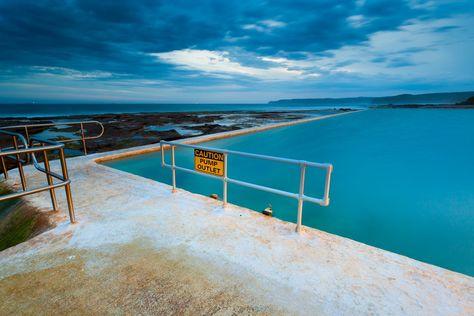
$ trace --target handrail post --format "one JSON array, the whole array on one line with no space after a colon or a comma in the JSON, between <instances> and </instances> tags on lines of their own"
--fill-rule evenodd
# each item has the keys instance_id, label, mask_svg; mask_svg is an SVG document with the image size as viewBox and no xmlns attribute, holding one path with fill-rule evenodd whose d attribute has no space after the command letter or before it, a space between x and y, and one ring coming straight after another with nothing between
<instances>
[{"instance_id":1,"label":"handrail post","mask_svg":"<svg viewBox=\"0 0 474 316\"><path fill-rule=\"evenodd\" d=\"M1 160L2 166L4 177L7 181L8 177L9 179L8 175L8 171L6 167L5 161L3 156L2 155ZM0 150L1 152L1 148Z\"/></svg>"},{"instance_id":2,"label":"handrail post","mask_svg":"<svg viewBox=\"0 0 474 316\"><path fill-rule=\"evenodd\" d=\"M164 143L163 145L162 141L160 141L160 145L161 157L161 164L163 168L165 164L165 158L164 147Z\"/></svg>"},{"instance_id":3,"label":"handrail post","mask_svg":"<svg viewBox=\"0 0 474 316\"><path fill-rule=\"evenodd\" d=\"M175 193L176 191L176 178L175 153L175 147L173 144L171 147L171 153L172 171L172 192Z\"/></svg>"},{"instance_id":4,"label":"handrail post","mask_svg":"<svg viewBox=\"0 0 474 316\"><path fill-rule=\"evenodd\" d=\"M227 160L228 154L226 153L224 153L224 167L223 186L223 206L225 207L227 204L227 198L228 200L227 193L228 182L227 179Z\"/></svg>"},{"instance_id":5,"label":"handrail post","mask_svg":"<svg viewBox=\"0 0 474 316\"><path fill-rule=\"evenodd\" d=\"M305 163L301 163L300 166L300 182L299 187L298 206L297 221L296 232L301 232L302 220L303 201L304 191L305 175L306 165Z\"/></svg>"},{"instance_id":6,"label":"handrail post","mask_svg":"<svg viewBox=\"0 0 474 316\"><path fill-rule=\"evenodd\" d=\"M83 145L84 155L87 155L86 141L85 139L83 123L81 121L80 125L81 129L81 138Z\"/></svg>"},{"instance_id":7,"label":"handrail post","mask_svg":"<svg viewBox=\"0 0 474 316\"><path fill-rule=\"evenodd\" d=\"M28 131L28 127L26 124L24 127L26 140L28 145L29 143L30 145L30 139ZM30 161L30 158L29 160L30 156L28 154L27 156L27 163L31 162Z\"/></svg>"},{"instance_id":8,"label":"handrail post","mask_svg":"<svg viewBox=\"0 0 474 316\"><path fill-rule=\"evenodd\" d=\"M46 172L47 180L49 186L53 185L54 183L52 177L49 173L50 173L50 167L49 160L47 154L47 150L43 151L44 159L44 164ZM57 201L54 188L50 188L50 195L53 207L53 210L56 211L58 210Z\"/></svg>"},{"instance_id":9,"label":"handrail post","mask_svg":"<svg viewBox=\"0 0 474 316\"><path fill-rule=\"evenodd\" d=\"M24 126L26 139L28 144L30 143L30 139L28 131L28 126L26 125Z\"/></svg>"},{"instance_id":10,"label":"handrail post","mask_svg":"<svg viewBox=\"0 0 474 316\"><path fill-rule=\"evenodd\" d=\"M333 166L331 165L330 164L326 171L325 187L324 196L324 202L325 206L328 206L329 204L329 196L331 179L331 175L333 170Z\"/></svg>"},{"instance_id":11,"label":"handrail post","mask_svg":"<svg viewBox=\"0 0 474 316\"><path fill-rule=\"evenodd\" d=\"M75 217L74 208L71 191L70 183L65 184L65 190L68 207L69 215L71 224L76 222ZM64 152L64 148L63 147L59 149L61 166L63 178L67 181L69 182L69 178L68 173L65 156Z\"/></svg>"},{"instance_id":12,"label":"handrail post","mask_svg":"<svg viewBox=\"0 0 474 316\"><path fill-rule=\"evenodd\" d=\"M21 162L20 155L18 154L16 154L17 165L18 167L21 183L23 191L26 191L27 189L26 179L24 173L23 166ZM19 149L17 140L16 136L12 136L15 149L17 150Z\"/></svg>"}]
</instances>

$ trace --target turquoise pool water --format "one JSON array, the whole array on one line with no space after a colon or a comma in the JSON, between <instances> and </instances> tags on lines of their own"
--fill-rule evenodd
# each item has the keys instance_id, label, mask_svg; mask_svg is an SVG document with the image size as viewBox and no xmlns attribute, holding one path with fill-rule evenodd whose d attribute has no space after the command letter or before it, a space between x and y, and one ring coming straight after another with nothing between
<instances>
[{"instance_id":1,"label":"turquoise pool water","mask_svg":"<svg viewBox=\"0 0 474 316\"><path fill-rule=\"evenodd\" d=\"M208 146L321 162L331 162L334 166L331 191L331 203L328 208L305 202L303 213L303 224L469 275L474 275L474 111L466 110L370 110L333 118L205 143ZM230 177L296 192L298 187L298 167L283 164L230 156L228 172ZM292 222L296 221L296 200L236 186L229 185L229 201L261 212L269 203L273 206L274 216ZM171 171L160 167L160 153L154 153L107 162L109 166L163 182L171 183ZM203 177L177 172L178 187L206 195L217 193L222 196L222 182ZM306 195L321 196L324 185L323 172L309 168L306 184ZM177 150L177 165L192 168L192 150Z\"/></svg>"}]
</instances>

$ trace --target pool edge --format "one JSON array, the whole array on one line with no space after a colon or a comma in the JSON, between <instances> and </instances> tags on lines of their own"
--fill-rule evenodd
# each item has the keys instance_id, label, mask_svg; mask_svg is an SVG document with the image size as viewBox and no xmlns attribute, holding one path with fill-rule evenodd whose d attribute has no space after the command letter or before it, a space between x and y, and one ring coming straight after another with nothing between
<instances>
[{"instance_id":1,"label":"pool edge","mask_svg":"<svg viewBox=\"0 0 474 316\"><path fill-rule=\"evenodd\" d=\"M223 139L248 134L264 131L272 129L290 126L341 116L351 114L362 112L368 110L355 110L353 111L331 114L315 117L295 120L284 122L271 124L267 124L259 126L231 131L217 133L180 139L176 141L186 144L195 144L219 139ZM149 145L139 146L88 155L95 162L101 164L108 161L130 157L138 155L160 151L161 149L159 144L151 144Z\"/></svg>"}]
</instances>

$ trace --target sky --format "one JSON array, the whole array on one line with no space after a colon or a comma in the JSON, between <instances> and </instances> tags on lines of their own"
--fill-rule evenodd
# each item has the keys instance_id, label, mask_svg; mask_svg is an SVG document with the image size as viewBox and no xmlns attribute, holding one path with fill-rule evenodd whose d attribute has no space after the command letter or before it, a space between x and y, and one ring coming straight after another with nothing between
<instances>
[{"instance_id":1,"label":"sky","mask_svg":"<svg viewBox=\"0 0 474 316\"><path fill-rule=\"evenodd\" d=\"M159 0L0 0L0 102L77 103L101 102L106 103L258 103L287 98L378 96L401 94L474 90L474 0L449 1L395 0L361 0L349 1L315 0L268 1L252 0Z\"/></svg>"}]
</instances>

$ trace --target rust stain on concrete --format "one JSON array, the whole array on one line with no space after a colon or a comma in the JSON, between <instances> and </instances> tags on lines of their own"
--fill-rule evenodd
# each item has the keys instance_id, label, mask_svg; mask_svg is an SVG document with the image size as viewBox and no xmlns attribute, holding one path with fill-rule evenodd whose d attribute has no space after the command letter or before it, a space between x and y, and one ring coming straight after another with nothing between
<instances>
[{"instance_id":1,"label":"rust stain on concrete","mask_svg":"<svg viewBox=\"0 0 474 316\"><path fill-rule=\"evenodd\" d=\"M285 314L285 310L270 303L262 303L262 298L256 299L256 293L249 293L242 284L242 280L204 262L200 262L181 251L160 251L142 246L143 241L137 241L114 250L112 253L88 250L78 251L62 251L43 256L40 260L34 260L29 264L36 265L35 270L12 275L0 281L0 294L3 303L0 304L0 314L4 315L19 314L80 314L84 315L111 314L164 314L168 315L253 314L270 315ZM51 264L43 269L38 266L39 262Z\"/></svg>"}]
</instances>

